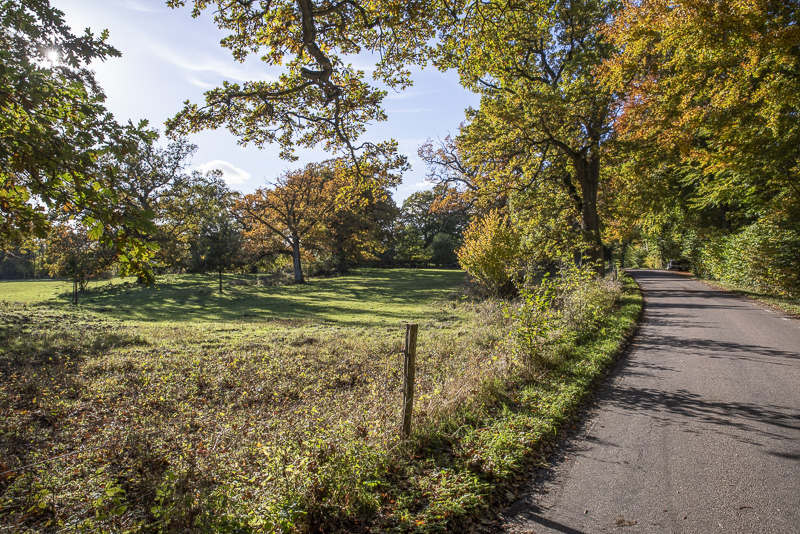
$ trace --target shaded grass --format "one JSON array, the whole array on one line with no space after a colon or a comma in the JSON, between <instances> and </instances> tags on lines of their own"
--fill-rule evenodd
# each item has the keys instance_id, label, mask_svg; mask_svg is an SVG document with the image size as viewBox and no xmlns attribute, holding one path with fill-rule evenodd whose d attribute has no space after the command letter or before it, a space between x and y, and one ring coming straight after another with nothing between
<instances>
[{"instance_id":1,"label":"shaded grass","mask_svg":"<svg viewBox=\"0 0 800 534\"><path fill-rule=\"evenodd\" d=\"M510 326L499 303L441 299L447 282L420 271L391 271L338 280L349 311L365 300L378 301L376 318L337 311L321 321L312 315L258 320L216 320L122 321L120 311L96 311L114 301L94 302L74 311L55 306L10 305L2 311L4 327L0 335L0 528L16 532L76 531L192 532L355 531L359 530L441 532L459 528L505 494L521 470L539 461L537 448L565 422L612 359L642 303L630 284L618 307L589 336L567 336L562 344L554 345L545 366L516 368L507 341ZM397 308L420 317L414 437L404 442L397 433L401 378L401 329L396 326ZM403 282L407 291L422 287L418 302L393 293ZM187 290L163 286L161 296ZM275 297L294 288L271 288ZM116 288L117 298L125 298L125 288Z\"/></svg>"}]
</instances>

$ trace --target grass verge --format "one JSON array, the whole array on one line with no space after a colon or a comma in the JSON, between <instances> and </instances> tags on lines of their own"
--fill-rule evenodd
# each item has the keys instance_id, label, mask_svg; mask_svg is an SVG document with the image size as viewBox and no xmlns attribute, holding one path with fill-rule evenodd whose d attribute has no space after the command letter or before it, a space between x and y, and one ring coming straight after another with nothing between
<instances>
[{"instance_id":1,"label":"grass verge","mask_svg":"<svg viewBox=\"0 0 800 534\"><path fill-rule=\"evenodd\" d=\"M493 504L513 499L522 474L527 468L542 464L545 446L555 439L560 428L575 415L588 395L606 373L633 333L643 306L643 301L636 283L627 275L623 281L622 293L612 312L604 317L594 332L586 336L564 336L548 350L547 365L521 369L511 373L506 380L486 380L470 400L448 417L419 431L413 447L406 448L404 457L393 468L397 470L391 486L392 504L382 508L384 521L381 530L427 532L467 531L469 524Z\"/></svg>"}]
</instances>

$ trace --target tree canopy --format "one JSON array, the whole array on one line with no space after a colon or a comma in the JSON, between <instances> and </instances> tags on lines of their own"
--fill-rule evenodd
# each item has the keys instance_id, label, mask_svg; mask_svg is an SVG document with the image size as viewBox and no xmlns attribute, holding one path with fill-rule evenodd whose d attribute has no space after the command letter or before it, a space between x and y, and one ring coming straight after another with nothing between
<instances>
[{"instance_id":1,"label":"tree canopy","mask_svg":"<svg viewBox=\"0 0 800 534\"><path fill-rule=\"evenodd\" d=\"M257 0L168 0L171 8L190 7L193 17L210 10L234 61L258 56L266 72L263 81L228 83L207 92L203 103L188 102L167 124L174 143L157 149L152 131L117 124L104 107L104 97L88 67L91 62L118 55L102 34L76 37L46 0L3 0L0 79L0 175L5 185L0 197L0 241L18 249L26 237L43 236L58 213L82 221L91 237L107 239L127 260L146 255L143 239L160 245L159 263L185 269L198 246L203 218L230 204L230 193L217 177L185 172L193 148L183 136L204 129L225 127L244 144L279 144L283 158L296 160L295 148L321 146L338 157L283 174L276 183L242 199L236 213L246 225L246 249L256 256L265 251L292 254L296 282L304 281L300 257L326 254L344 268L352 258L394 257L407 263L448 262L460 244L462 263L477 265L491 258L495 242L482 234L502 236L505 274L492 276L508 295L532 273L574 260L592 262L600 275L612 249L657 266L665 256L689 258L700 272L757 271L754 264L772 260L782 274L764 286L793 285L794 244L800 232L800 15L796 2L708 0ZM457 71L462 86L480 95L480 106L468 110L458 133L419 148L435 189L409 197L400 216L388 193L408 166L395 141L364 139L369 124L387 119L382 104L387 90L411 86L413 65ZM352 67L368 58L376 64L370 81L365 70ZM746 270L722 257L737 255L749 262Z\"/></svg>"},{"instance_id":2,"label":"tree canopy","mask_svg":"<svg viewBox=\"0 0 800 534\"><path fill-rule=\"evenodd\" d=\"M82 36L74 36L64 21L62 12L52 7L47 0L3 0L0 14L0 180L4 184L0 193L0 242L6 248L32 234L43 238L50 225L52 211L82 220L89 228L89 235L96 239L104 236L112 241L116 249L126 251L126 259L133 260L145 253L142 243L134 238L138 233L151 228L145 216L124 209L118 195L115 160L148 135L139 127L119 125L103 105L105 97L88 67L91 62L119 55L118 51L106 43L107 32L96 36L87 30Z\"/></svg>"},{"instance_id":3,"label":"tree canopy","mask_svg":"<svg viewBox=\"0 0 800 534\"><path fill-rule=\"evenodd\" d=\"M301 260L301 251L307 240L323 230L326 224L334 215L337 207L342 207L341 203L345 201L338 191L345 184L336 173L333 164L310 164L299 170L285 172L277 178L271 188L261 188L254 193L245 196L239 204L239 209L251 233L264 235L263 239L275 244L279 251L286 251L292 256L295 283L305 283Z\"/></svg>"},{"instance_id":4,"label":"tree canopy","mask_svg":"<svg viewBox=\"0 0 800 534\"><path fill-rule=\"evenodd\" d=\"M171 131L183 133L225 126L245 144L252 143L258 146L274 143L280 144L282 157L294 160L294 148L321 145L331 152L344 153L350 157L349 166L361 176L369 178L384 174L386 169L403 167L406 159L397 153L397 143L392 140L380 142L358 142L368 123L387 120L381 105L386 92L367 83L364 71L354 68L347 59L364 52L380 55L374 74L375 79L392 88L404 88L412 83L407 63L427 61L427 41L435 36L436 8L432 3L415 0L340 1L290 0L231 2L224 0L193 0L192 16L199 16L205 9L214 8L214 19L218 26L229 33L221 42L239 62L256 53L267 67L284 67L276 81L249 81L242 84L225 82L222 87L205 92L205 106L186 102L184 109L167 124ZM171 0L167 3L174 8L185 6L187 0Z\"/></svg>"}]
</instances>

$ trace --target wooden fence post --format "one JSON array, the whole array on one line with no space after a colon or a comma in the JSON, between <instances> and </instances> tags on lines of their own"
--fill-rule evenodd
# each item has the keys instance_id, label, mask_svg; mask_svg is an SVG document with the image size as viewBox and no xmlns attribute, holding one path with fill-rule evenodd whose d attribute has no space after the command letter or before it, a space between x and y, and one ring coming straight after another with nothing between
<instances>
[{"instance_id":1,"label":"wooden fence post","mask_svg":"<svg viewBox=\"0 0 800 534\"><path fill-rule=\"evenodd\" d=\"M415 373L416 369L416 350L417 342L418 324L406 324L406 332L404 352L403 396L402 413L402 434L408 437L411 433L411 423L413 406Z\"/></svg>"}]
</instances>

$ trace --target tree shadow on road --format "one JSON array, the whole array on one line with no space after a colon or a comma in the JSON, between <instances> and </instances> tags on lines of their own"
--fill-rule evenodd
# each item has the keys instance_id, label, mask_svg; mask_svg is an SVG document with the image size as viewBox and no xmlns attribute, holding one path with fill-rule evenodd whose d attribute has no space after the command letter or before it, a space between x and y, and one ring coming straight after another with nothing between
<instances>
[{"instance_id":1,"label":"tree shadow on road","mask_svg":"<svg viewBox=\"0 0 800 534\"><path fill-rule=\"evenodd\" d=\"M777 439L789 439L791 432L800 431L800 411L790 407L775 405L761 405L739 402L726 402L711 400L698 394L683 390L672 392L648 388L623 387L615 390L614 395L607 400L611 406L620 407L629 412L645 412L655 419L671 425L675 420L675 416L687 418L701 423L713 425L726 429L734 428L749 433L756 433ZM738 436L739 442L744 438Z\"/></svg>"},{"instance_id":2,"label":"tree shadow on road","mask_svg":"<svg viewBox=\"0 0 800 534\"><path fill-rule=\"evenodd\" d=\"M698 338L679 338L672 336L647 335L642 337L636 345L639 350L665 350L684 353L688 357L723 358L742 361L751 361L776 365L788 365L795 366L797 362L791 361L800 359L800 354L764 346ZM629 365L639 365L641 362L633 362Z\"/></svg>"}]
</instances>

